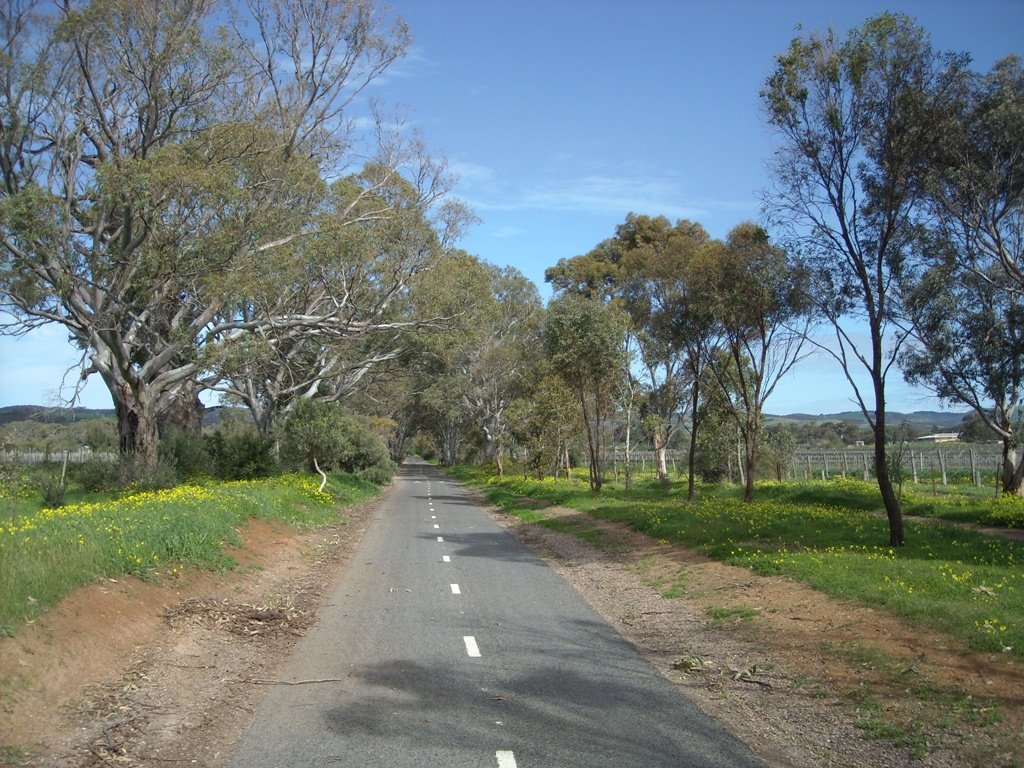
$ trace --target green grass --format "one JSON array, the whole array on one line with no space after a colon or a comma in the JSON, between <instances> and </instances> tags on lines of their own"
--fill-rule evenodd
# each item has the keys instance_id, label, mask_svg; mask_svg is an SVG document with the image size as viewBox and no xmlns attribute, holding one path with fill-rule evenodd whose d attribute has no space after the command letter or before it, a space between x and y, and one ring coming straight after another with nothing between
<instances>
[{"instance_id":1,"label":"green grass","mask_svg":"<svg viewBox=\"0 0 1024 768\"><path fill-rule=\"evenodd\" d=\"M718 624L723 624L727 622L740 623L749 621L760 614L760 609L739 607L723 607L719 608L708 608L707 614L712 621Z\"/></svg>"},{"instance_id":2,"label":"green grass","mask_svg":"<svg viewBox=\"0 0 1024 768\"><path fill-rule=\"evenodd\" d=\"M230 567L234 564L222 548L239 543L238 529L249 519L276 519L300 527L320 525L338 519L338 505L368 499L377 493L377 487L350 477L336 477L322 494L315 479L292 474L265 480L178 486L170 490L140 493L115 499L33 511L27 495L18 500L27 510L0 520L0 632L11 633L18 623L50 607L75 588L102 576L115 577L126 574L148 577L159 569L172 569L183 564L207 568Z\"/></svg>"},{"instance_id":3,"label":"green grass","mask_svg":"<svg viewBox=\"0 0 1024 768\"><path fill-rule=\"evenodd\" d=\"M872 512L870 484L852 480L835 480L824 483L767 483L758 486L755 503L743 504L735 488L702 487L699 500L689 504L680 485L667 492L647 483L628 491L611 484L600 494L591 493L584 482L575 486L564 480L525 480L520 477L494 478L481 469L459 468L457 476L482 487L491 499L512 514L536 513L538 502L548 502L589 512L597 518L621 522L658 539L697 549L719 560L764 574L786 575L830 595L884 609L916 623L962 638L976 649L1024 656L1024 544L982 535L949 525L906 522L907 545L889 549L887 521ZM1003 504L1016 511L1017 500L971 500L976 516L990 515Z\"/></svg>"}]
</instances>

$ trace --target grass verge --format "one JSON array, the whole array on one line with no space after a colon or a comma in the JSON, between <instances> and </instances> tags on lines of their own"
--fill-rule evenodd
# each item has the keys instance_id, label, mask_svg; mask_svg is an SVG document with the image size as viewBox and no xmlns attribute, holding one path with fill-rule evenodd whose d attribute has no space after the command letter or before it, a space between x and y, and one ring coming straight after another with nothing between
<instances>
[{"instance_id":1,"label":"grass verge","mask_svg":"<svg viewBox=\"0 0 1024 768\"><path fill-rule=\"evenodd\" d=\"M140 493L113 500L74 504L9 518L0 524L0 632L11 634L18 623L42 612L77 587L102 576L115 577L126 574L149 577L158 569L184 564L207 568L230 567L233 563L222 547L239 543L238 528L253 518L280 520L299 527L321 525L338 519L338 505L369 499L379 491L376 486L347 476L334 477L325 491L320 493L316 479L297 475L286 475L270 479L180 486L169 490Z\"/></svg>"},{"instance_id":2,"label":"grass verge","mask_svg":"<svg viewBox=\"0 0 1024 768\"><path fill-rule=\"evenodd\" d=\"M674 490L666 492L651 483L628 491L610 484L600 495L565 480L527 480L520 477L495 478L482 468L459 468L457 476L482 488L491 501L512 514L536 513L538 502L544 501L589 512L597 518L624 523L657 539L691 547L730 564L748 567L761 574L779 574L791 577L827 594L882 608L919 624L964 639L975 649L1024 656L1024 545L941 524L906 523L907 545L896 550L883 544L888 540L886 521L868 513L867 484L850 480L820 484L817 495L813 483L768 483L758 488L758 499L749 505L738 499L734 490L702 489L701 499L690 504Z\"/></svg>"}]
</instances>

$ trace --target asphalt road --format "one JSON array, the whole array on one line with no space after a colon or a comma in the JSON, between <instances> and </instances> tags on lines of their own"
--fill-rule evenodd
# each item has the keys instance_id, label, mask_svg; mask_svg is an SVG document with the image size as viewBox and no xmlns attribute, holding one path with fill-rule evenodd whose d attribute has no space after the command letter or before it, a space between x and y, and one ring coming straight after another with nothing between
<instances>
[{"instance_id":1,"label":"asphalt road","mask_svg":"<svg viewBox=\"0 0 1024 768\"><path fill-rule=\"evenodd\" d=\"M722 730L667 682L550 568L499 527L452 482L425 463L405 463L392 494L372 522L350 564L322 608L317 622L284 666L279 680L293 683L272 686L229 761L233 768L317 768L340 766L367 768L655 768L764 766L742 744Z\"/></svg>"}]
</instances>

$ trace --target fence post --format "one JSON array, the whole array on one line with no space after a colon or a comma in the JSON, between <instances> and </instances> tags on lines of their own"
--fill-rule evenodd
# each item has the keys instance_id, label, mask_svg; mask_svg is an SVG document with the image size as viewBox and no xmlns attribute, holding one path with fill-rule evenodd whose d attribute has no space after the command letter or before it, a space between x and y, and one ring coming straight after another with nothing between
<instances>
[{"instance_id":1,"label":"fence post","mask_svg":"<svg viewBox=\"0 0 1024 768\"><path fill-rule=\"evenodd\" d=\"M913 482L914 484L918 484L919 480L918 477L918 473L917 464L915 459L915 455L912 449L910 453L912 466Z\"/></svg>"},{"instance_id":2,"label":"fence post","mask_svg":"<svg viewBox=\"0 0 1024 768\"><path fill-rule=\"evenodd\" d=\"M866 452L862 453L863 467L863 478L865 482L868 482L870 479L869 471L868 456Z\"/></svg>"},{"instance_id":3,"label":"fence post","mask_svg":"<svg viewBox=\"0 0 1024 768\"><path fill-rule=\"evenodd\" d=\"M977 473L975 452L973 448L969 452L970 458L970 465L972 480L973 484L977 487L980 487L980 478Z\"/></svg>"},{"instance_id":4,"label":"fence post","mask_svg":"<svg viewBox=\"0 0 1024 768\"><path fill-rule=\"evenodd\" d=\"M941 472L941 476L942 484L944 487L948 484L947 481L947 470L946 466L945 455L941 448L938 452L939 461Z\"/></svg>"},{"instance_id":5,"label":"fence post","mask_svg":"<svg viewBox=\"0 0 1024 768\"><path fill-rule=\"evenodd\" d=\"M807 454L806 459L807 464L807 468L805 474L805 479L809 480L812 473L812 469L811 460L810 454Z\"/></svg>"},{"instance_id":6,"label":"fence post","mask_svg":"<svg viewBox=\"0 0 1024 768\"><path fill-rule=\"evenodd\" d=\"M842 454L843 460L843 464L842 477L845 479L847 475L849 467L848 466L848 455L845 450Z\"/></svg>"},{"instance_id":7,"label":"fence post","mask_svg":"<svg viewBox=\"0 0 1024 768\"><path fill-rule=\"evenodd\" d=\"M824 480L828 479L829 475L829 468L827 454L823 452L822 455L823 462L822 479Z\"/></svg>"}]
</instances>

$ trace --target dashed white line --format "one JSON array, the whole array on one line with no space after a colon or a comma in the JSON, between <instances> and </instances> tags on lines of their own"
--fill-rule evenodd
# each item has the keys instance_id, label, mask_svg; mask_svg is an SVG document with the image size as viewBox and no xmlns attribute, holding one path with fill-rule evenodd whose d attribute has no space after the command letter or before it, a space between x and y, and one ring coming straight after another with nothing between
<instances>
[{"instance_id":1,"label":"dashed white line","mask_svg":"<svg viewBox=\"0 0 1024 768\"><path fill-rule=\"evenodd\" d=\"M442 536L437 536L437 541L439 542L443 542L444 540Z\"/></svg>"},{"instance_id":2,"label":"dashed white line","mask_svg":"<svg viewBox=\"0 0 1024 768\"><path fill-rule=\"evenodd\" d=\"M516 760L512 751L508 750L499 750L495 753L498 768L517 768Z\"/></svg>"},{"instance_id":3,"label":"dashed white line","mask_svg":"<svg viewBox=\"0 0 1024 768\"><path fill-rule=\"evenodd\" d=\"M433 528L435 529L439 529L440 525L435 523L434 525L433 523Z\"/></svg>"},{"instance_id":4,"label":"dashed white line","mask_svg":"<svg viewBox=\"0 0 1024 768\"><path fill-rule=\"evenodd\" d=\"M482 656L474 636L464 636L463 638L467 652L470 657L478 658Z\"/></svg>"},{"instance_id":5,"label":"dashed white line","mask_svg":"<svg viewBox=\"0 0 1024 768\"><path fill-rule=\"evenodd\" d=\"M443 555L442 557L442 561L446 563L450 563L451 559L449 555Z\"/></svg>"},{"instance_id":6,"label":"dashed white line","mask_svg":"<svg viewBox=\"0 0 1024 768\"><path fill-rule=\"evenodd\" d=\"M452 594L458 595L462 593L459 585L453 582L450 586Z\"/></svg>"}]
</instances>

